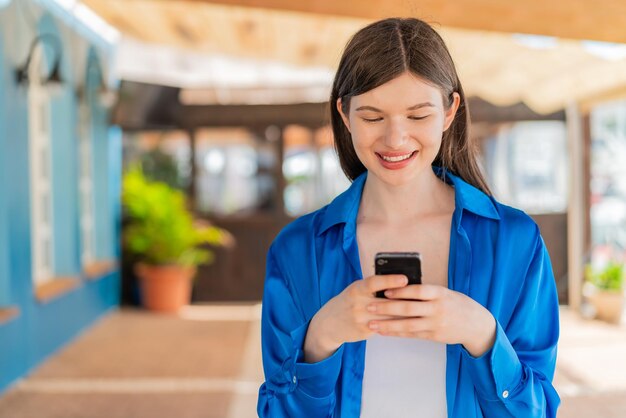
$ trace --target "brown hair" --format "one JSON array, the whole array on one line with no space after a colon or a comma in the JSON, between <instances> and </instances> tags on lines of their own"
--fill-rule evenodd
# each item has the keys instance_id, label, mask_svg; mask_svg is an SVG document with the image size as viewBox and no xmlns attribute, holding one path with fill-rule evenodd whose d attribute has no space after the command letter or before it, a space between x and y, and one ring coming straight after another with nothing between
<instances>
[{"instance_id":1,"label":"brown hair","mask_svg":"<svg viewBox=\"0 0 626 418\"><path fill-rule=\"evenodd\" d=\"M342 112L347 115L349 111L351 97L365 93L408 71L441 89L444 105L448 108L452 104L453 92L460 94L460 104L452 124L444 133L440 150L433 163L458 176L468 183L491 195L489 188L478 166L476 146L471 142L468 132L470 122L466 99L452 59L442 37L428 24L416 18L387 18L373 23L359 30L350 40L345 48L333 83L330 100L331 120L336 149L342 169L349 179L353 180L366 170L357 156L352 143L351 136L336 107L337 98L342 98Z\"/></svg>"}]
</instances>

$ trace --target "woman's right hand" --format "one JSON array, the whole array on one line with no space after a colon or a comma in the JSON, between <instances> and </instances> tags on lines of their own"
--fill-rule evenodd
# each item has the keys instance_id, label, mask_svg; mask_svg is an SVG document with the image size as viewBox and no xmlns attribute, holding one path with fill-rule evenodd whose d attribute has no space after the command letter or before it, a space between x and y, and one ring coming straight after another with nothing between
<instances>
[{"instance_id":1,"label":"woman's right hand","mask_svg":"<svg viewBox=\"0 0 626 418\"><path fill-rule=\"evenodd\" d=\"M389 319L389 316L379 315L367 311L368 304L374 301L380 301L375 295L377 291L404 287L409 283L405 275L374 275L361 280L356 280L347 287L338 295L328 301L313 317L307 331L304 344L304 360L308 363L318 362L330 356L345 342L353 342L363 340L375 333L368 328L369 321L376 319Z\"/></svg>"}]
</instances>

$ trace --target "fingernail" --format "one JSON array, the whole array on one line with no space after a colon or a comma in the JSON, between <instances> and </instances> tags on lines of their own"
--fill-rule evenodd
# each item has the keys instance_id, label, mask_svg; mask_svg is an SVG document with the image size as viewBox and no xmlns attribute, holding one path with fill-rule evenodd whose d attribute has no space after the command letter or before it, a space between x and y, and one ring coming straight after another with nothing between
<instances>
[{"instance_id":1,"label":"fingernail","mask_svg":"<svg viewBox=\"0 0 626 418\"><path fill-rule=\"evenodd\" d=\"M369 328L373 330L377 330L379 327L380 326L376 323L370 323L369 326Z\"/></svg>"},{"instance_id":2,"label":"fingernail","mask_svg":"<svg viewBox=\"0 0 626 418\"><path fill-rule=\"evenodd\" d=\"M394 292L390 290L386 290L388 291L385 291L385 296L389 297L392 296L393 296Z\"/></svg>"},{"instance_id":3,"label":"fingernail","mask_svg":"<svg viewBox=\"0 0 626 418\"><path fill-rule=\"evenodd\" d=\"M375 312L377 308L376 305L368 305L367 308L368 311L371 312Z\"/></svg>"},{"instance_id":4,"label":"fingernail","mask_svg":"<svg viewBox=\"0 0 626 418\"><path fill-rule=\"evenodd\" d=\"M404 285L408 284L408 278L406 277L404 277L400 279L399 282L400 285Z\"/></svg>"}]
</instances>

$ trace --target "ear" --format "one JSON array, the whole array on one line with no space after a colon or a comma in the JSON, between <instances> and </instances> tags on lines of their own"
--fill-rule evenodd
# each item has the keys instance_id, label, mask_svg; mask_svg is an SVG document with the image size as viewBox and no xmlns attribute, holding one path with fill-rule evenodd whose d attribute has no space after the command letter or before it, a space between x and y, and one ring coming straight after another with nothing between
<instances>
[{"instance_id":1,"label":"ear","mask_svg":"<svg viewBox=\"0 0 626 418\"><path fill-rule=\"evenodd\" d=\"M342 110L342 102L341 98L338 98L336 104L337 110L341 117L346 127L351 134L350 122L349 119L344 113Z\"/></svg>"},{"instance_id":2,"label":"ear","mask_svg":"<svg viewBox=\"0 0 626 418\"><path fill-rule=\"evenodd\" d=\"M457 92L453 92L453 101L450 107L445 111L444 127L443 131L445 132L449 128L453 121L457 111L460 104L460 96Z\"/></svg>"}]
</instances>

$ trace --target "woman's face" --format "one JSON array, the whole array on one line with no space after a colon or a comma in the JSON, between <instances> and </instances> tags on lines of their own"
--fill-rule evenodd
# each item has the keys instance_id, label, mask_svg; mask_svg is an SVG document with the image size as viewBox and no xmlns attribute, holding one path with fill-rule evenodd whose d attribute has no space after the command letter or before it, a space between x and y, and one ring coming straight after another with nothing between
<instances>
[{"instance_id":1,"label":"woman's face","mask_svg":"<svg viewBox=\"0 0 626 418\"><path fill-rule=\"evenodd\" d=\"M460 96L455 91L453 103L448 110L444 107L441 90L427 83L422 79L407 72L378 87L360 95L352 97L348 116L341 111L341 98L337 102L337 107L351 135L354 148L358 157L368 171L386 183L393 185L405 184L415 178L426 168L430 168L440 148L443 133L451 125L460 101Z\"/></svg>"}]
</instances>

